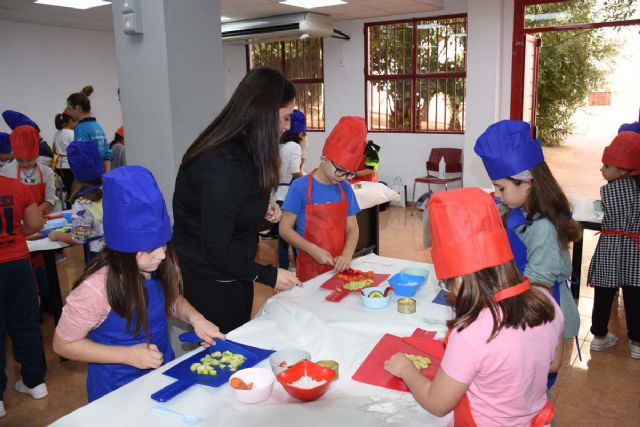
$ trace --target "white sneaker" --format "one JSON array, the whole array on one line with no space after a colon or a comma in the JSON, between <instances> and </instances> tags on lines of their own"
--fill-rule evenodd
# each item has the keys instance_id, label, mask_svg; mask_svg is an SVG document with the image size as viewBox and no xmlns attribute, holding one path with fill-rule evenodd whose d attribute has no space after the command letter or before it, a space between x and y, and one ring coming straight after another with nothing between
<instances>
[{"instance_id":1,"label":"white sneaker","mask_svg":"<svg viewBox=\"0 0 640 427\"><path fill-rule=\"evenodd\" d=\"M640 359L640 346L632 344L632 342L630 341L628 341L628 345L630 350L630 357L636 359Z\"/></svg>"},{"instance_id":2,"label":"white sneaker","mask_svg":"<svg viewBox=\"0 0 640 427\"><path fill-rule=\"evenodd\" d=\"M4 417L6 414L6 412L3 401L0 401L0 417Z\"/></svg>"},{"instance_id":3,"label":"white sneaker","mask_svg":"<svg viewBox=\"0 0 640 427\"><path fill-rule=\"evenodd\" d=\"M48 390L46 385L44 382L32 388L29 388L24 384L22 378L16 382L15 387L16 390L21 393L29 394L32 398L37 399L42 399L48 395Z\"/></svg>"},{"instance_id":4,"label":"white sneaker","mask_svg":"<svg viewBox=\"0 0 640 427\"><path fill-rule=\"evenodd\" d=\"M609 331L605 337L601 338L594 337L591 343L590 347L591 351L601 351L611 347L615 345L618 341L618 337L610 332Z\"/></svg>"}]
</instances>

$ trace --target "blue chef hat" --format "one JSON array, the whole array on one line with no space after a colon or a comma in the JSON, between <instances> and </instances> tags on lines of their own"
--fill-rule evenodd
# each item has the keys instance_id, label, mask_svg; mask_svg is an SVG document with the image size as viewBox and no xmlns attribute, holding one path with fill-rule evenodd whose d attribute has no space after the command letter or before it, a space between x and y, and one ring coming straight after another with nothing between
<instances>
[{"instance_id":1,"label":"blue chef hat","mask_svg":"<svg viewBox=\"0 0 640 427\"><path fill-rule=\"evenodd\" d=\"M97 144L91 141L73 141L67 148L68 161L72 172L76 180L80 182L86 183L96 179L102 176L104 170L103 163L100 156Z\"/></svg>"},{"instance_id":2,"label":"blue chef hat","mask_svg":"<svg viewBox=\"0 0 640 427\"><path fill-rule=\"evenodd\" d=\"M290 126L289 131L293 133L299 133L306 132L306 118L304 113L294 108L290 117Z\"/></svg>"},{"instance_id":3,"label":"blue chef hat","mask_svg":"<svg viewBox=\"0 0 640 427\"><path fill-rule=\"evenodd\" d=\"M638 122L635 122L631 123L626 123L621 125L618 130L618 134L624 131L629 131L637 133L640 133L640 123Z\"/></svg>"},{"instance_id":4,"label":"blue chef hat","mask_svg":"<svg viewBox=\"0 0 640 427\"><path fill-rule=\"evenodd\" d=\"M474 150L481 158L490 178L495 180L513 176L528 170L544 161L544 156L539 141L531 138L530 125L524 121L502 120L488 127L486 131L477 139Z\"/></svg>"},{"instance_id":5,"label":"blue chef hat","mask_svg":"<svg viewBox=\"0 0 640 427\"><path fill-rule=\"evenodd\" d=\"M11 153L12 150L10 140L10 136L9 134L4 132L0 132L0 154L7 154Z\"/></svg>"},{"instance_id":6,"label":"blue chef hat","mask_svg":"<svg viewBox=\"0 0 640 427\"><path fill-rule=\"evenodd\" d=\"M109 249L122 252L140 252L154 250L166 244L172 237L172 228L163 197L151 172L142 166L124 166L103 175L103 207L104 215L103 220L105 240L106 245Z\"/></svg>"},{"instance_id":7,"label":"blue chef hat","mask_svg":"<svg viewBox=\"0 0 640 427\"><path fill-rule=\"evenodd\" d=\"M11 110L6 110L1 114L4 120L11 130L15 130L19 126L24 125L31 126L39 131L39 128L36 123L32 121L29 117L19 112Z\"/></svg>"}]
</instances>

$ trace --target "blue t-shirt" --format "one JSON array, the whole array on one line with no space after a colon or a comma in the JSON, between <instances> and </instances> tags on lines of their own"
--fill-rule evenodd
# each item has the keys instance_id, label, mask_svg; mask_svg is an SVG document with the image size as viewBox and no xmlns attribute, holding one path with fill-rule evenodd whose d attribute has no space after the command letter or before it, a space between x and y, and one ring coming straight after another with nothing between
<instances>
[{"instance_id":1,"label":"blue t-shirt","mask_svg":"<svg viewBox=\"0 0 640 427\"><path fill-rule=\"evenodd\" d=\"M307 203L307 188L310 175L307 175L294 180L291 184L282 207L282 209L297 215L295 226L295 230L304 237L306 216L305 207ZM325 203L339 202L341 198L340 190L337 184L324 184L314 179L312 187L312 201L314 205ZM358 204L353 190L347 181L342 181L338 185L342 185L348 205L347 216L352 216L360 212L360 208Z\"/></svg>"},{"instance_id":2,"label":"blue t-shirt","mask_svg":"<svg viewBox=\"0 0 640 427\"><path fill-rule=\"evenodd\" d=\"M77 123L74 129L74 140L89 141L96 143L100 156L103 161L108 160L112 160L112 153L109 147L109 143L102 127L96 120L95 118L86 118Z\"/></svg>"}]
</instances>

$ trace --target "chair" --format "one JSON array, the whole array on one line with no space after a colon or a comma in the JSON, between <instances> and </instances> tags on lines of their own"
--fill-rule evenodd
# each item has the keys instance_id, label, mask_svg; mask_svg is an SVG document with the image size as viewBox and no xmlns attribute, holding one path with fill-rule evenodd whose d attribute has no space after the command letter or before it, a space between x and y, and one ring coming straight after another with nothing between
<instances>
[{"instance_id":1,"label":"chair","mask_svg":"<svg viewBox=\"0 0 640 427\"><path fill-rule=\"evenodd\" d=\"M412 199L415 207L415 192L417 183L426 183L431 193L431 184L435 184L444 185L446 191L449 183L457 181L462 181L462 149L450 148L432 148L429 158L426 163L427 176L416 178L414 182ZM443 156L446 164L446 174L455 173L460 176L452 177L446 177L442 179L438 177L439 167L439 162Z\"/></svg>"}]
</instances>

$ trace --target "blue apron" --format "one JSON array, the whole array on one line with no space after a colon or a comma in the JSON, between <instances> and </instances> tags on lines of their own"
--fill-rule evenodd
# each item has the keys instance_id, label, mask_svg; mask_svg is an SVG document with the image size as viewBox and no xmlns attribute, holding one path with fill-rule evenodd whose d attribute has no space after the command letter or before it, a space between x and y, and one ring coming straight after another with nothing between
<instances>
[{"instance_id":1,"label":"blue apron","mask_svg":"<svg viewBox=\"0 0 640 427\"><path fill-rule=\"evenodd\" d=\"M90 363L88 367L87 386L89 403L153 370L151 369L139 369L132 366L121 364L102 364ZM171 361L175 357L169 341L167 318L164 309L165 302L163 289L160 283L154 278L144 281L148 302L147 311L148 323L152 343L156 345L163 354L163 364ZM89 338L96 343L107 345L129 346L147 342L143 329L134 337L131 330L126 332L126 320L111 310L103 323L89 334Z\"/></svg>"},{"instance_id":2,"label":"blue apron","mask_svg":"<svg viewBox=\"0 0 640 427\"><path fill-rule=\"evenodd\" d=\"M527 247L520 237L519 237L515 230L522 225L531 224L525 217L521 209L511 209L506 221L505 227L516 265L521 275L523 275L527 264ZM562 307L560 294L563 283L555 281L551 289L551 293L558 306ZM554 384L557 377L557 373L549 373L548 378L547 389L551 388Z\"/></svg>"}]
</instances>

